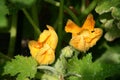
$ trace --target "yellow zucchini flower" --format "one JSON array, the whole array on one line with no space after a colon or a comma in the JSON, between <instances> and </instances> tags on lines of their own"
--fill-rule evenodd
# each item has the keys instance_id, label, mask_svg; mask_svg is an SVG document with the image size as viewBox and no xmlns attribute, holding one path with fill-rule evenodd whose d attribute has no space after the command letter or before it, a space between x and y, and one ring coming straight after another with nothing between
<instances>
[{"instance_id":1,"label":"yellow zucchini flower","mask_svg":"<svg viewBox=\"0 0 120 80\"><path fill-rule=\"evenodd\" d=\"M51 26L47 25L48 30L44 30L40 35L38 39L38 41L33 40L29 41L28 46L30 50L30 52L33 58L35 58L40 65L45 65L52 64L54 62L55 58L55 51L58 41L58 37L55 31Z\"/></svg>"},{"instance_id":2,"label":"yellow zucchini flower","mask_svg":"<svg viewBox=\"0 0 120 80\"><path fill-rule=\"evenodd\" d=\"M68 20L66 26L65 27L65 31L68 32L72 33L72 38L69 43L69 44L78 50L82 52L87 52L85 51L89 50L90 47L93 47L100 38L101 37L103 32L102 29L98 28L94 28L95 24L95 22L93 18L93 15L91 14L90 13L87 17L87 18L84 23L82 27L80 27L73 22L72 20Z\"/></svg>"}]
</instances>

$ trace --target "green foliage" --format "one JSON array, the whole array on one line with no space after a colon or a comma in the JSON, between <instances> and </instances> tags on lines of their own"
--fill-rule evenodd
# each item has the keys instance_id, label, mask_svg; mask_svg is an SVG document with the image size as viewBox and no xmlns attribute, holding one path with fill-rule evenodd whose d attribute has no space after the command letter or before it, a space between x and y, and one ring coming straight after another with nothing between
<instances>
[{"instance_id":1,"label":"green foliage","mask_svg":"<svg viewBox=\"0 0 120 80\"><path fill-rule=\"evenodd\" d=\"M7 14L9 13L6 5L5 4L5 0L0 0L0 27L3 28L7 26L7 22L6 15Z\"/></svg>"},{"instance_id":2,"label":"green foliage","mask_svg":"<svg viewBox=\"0 0 120 80\"><path fill-rule=\"evenodd\" d=\"M111 46L113 47L108 47L108 48L101 57L97 59L97 61L105 63L114 64L120 64L120 46Z\"/></svg>"},{"instance_id":3,"label":"green foliage","mask_svg":"<svg viewBox=\"0 0 120 80\"><path fill-rule=\"evenodd\" d=\"M7 4L9 11L9 13L14 15L17 14L18 11L24 8L31 8L32 5L35 4L36 0L9 0L11 1L5 3Z\"/></svg>"},{"instance_id":4,"label":"green foliage","mask_svg":"<svg viewBox=\"0 0 120 80\"><path fill-rule=\"evenodd\" d=\"M100 15L100 20L102 23L102 25L106 31L106 34L104 36L107 41L111 41L115 40L115 39L120 37L120 32L119 34L120 30L120 14L119 16L120 12L120 7L119 9L120 5L120 1L118 0L102 0L104 1L99 1L99 2L96 8L95 7L96 12Z\"/></svg>"},{"instance_id":5,"label":"green foliage","mask_svg":"<svg viewBox=\"0 0 120 80\"><path fill-rule=\"evenodd\" d=\"M13 76L17 75L17 80L24 80L29 77L30 78L34 78L37 70L37 62L31 57L27 57L19 56L19 55L14 57L16 58L11 60L13 61L11 61L7 62L5 66L4 67L4 74L3 72L4 76L6 74L11 74L9 75Z\"/></svg>"},{"instance_id":6,"label":"green foliage","mask_svg":"<svg viewBox=\"0 0 120 80\"><path fill-rule=\"evenodd\" d=\"M97 71L98 73L100 69L101 70L100 64L96 63L92 63L92 58L91 54L89 54L85 57L83 57L82 61L80 58L80 61L77 57L73 57L75 58L69 60L68 65L68 69L69 73L74 73L82 75L81 76L81 78L76 77L72 77L72 76L68 79L73 80L81 80L79 79L84 80L91 80L95 79Z\"/></svg>"},{"instance_id":7,"label":"green foliage","mask_svg":"<svg viewBox=\"0 0 120 80\"><path fill-rule=\"evenodd\" d=\"M104 27L107 32L106 33L104 36L106 40L111 41L115 40L115 39L120 37L120 33L118 32L120 32L119 25L116 25L120 23L115 23L115 19L111 19L109 20L108 20L104 23L103 24Z\"/></svg>"},{"instance_id":8,"label":"green foliage","mask_svg":"<svg viewBox=\"0 0 120 80\"><path fill-rule=\"evenodd\" d=\"M112 9L112 13L111 13L114 19L120 20L120 8L118 7L113 7Z\"/></svg>"},{"instance_id":9,"label":"green foliage","mask_svg":"<svg viewBox=\"0 0 120 80\"><path fill-rule=\"evenodd\" d=\"M21 4L28 5L28 6L33 4L33 2L34 4L36 0L9 0L13 3L17 3Z\"/></svg>"},{"instance_id":10,"label":"green foliage","mask_svg":"<svg viewBox=\"0 0 120 80\"><path fill-rule=\"evenodd\" d=\"M18 12L18 10L23 8L27 6L30 6L36 2L36 0L10 0L9 2L5 0L0 0L0 28L6 28L8 25L8 21L6 15L9 14L7 15L11 14L15 14L14 15ZM6 6L6 4L7 4L7 5Z\"/></svg>"},{"instance_id":11,"label":"green foliage","mask_svg":"<svg viewBox=\"0 0 120 80\"><path fill-rule=\"evenodd\" d=\"M102 0L100 1L99 1L97 6L95 10L96 10L97 13L101 14L105 13L110 12L112 7L115 7L119 5L120 3L120 1L118 0Z\"/></svg>"},{"instance_id":12,"label":"green foliage","mask_svg":"<svg viewBox=\"0 0 120 80\"><path fill-rule=\"evenodd\" d=\"M72 76L68 77L68 80L105 80L105 78L106 78L118 72L119 72L120 66L120 65L115 65L105 64L98 61L93 62L92 60L92 56L90 53L88 54L84 57L81 59L77 59L79 58L75 57L69 60L68 64L68 68L67 68L69 72L67 73L73 73L81 75L81 76L80 78L75 76Z\"/></svg>"}]
</instances>

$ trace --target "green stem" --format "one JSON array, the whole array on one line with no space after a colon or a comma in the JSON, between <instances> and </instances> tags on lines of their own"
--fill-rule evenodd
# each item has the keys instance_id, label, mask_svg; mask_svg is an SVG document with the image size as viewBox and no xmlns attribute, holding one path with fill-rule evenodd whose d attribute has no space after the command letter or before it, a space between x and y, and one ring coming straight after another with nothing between
<instances>
[{"instance_id":1,"label":"green stem","mask_svg":"<svg viewBox=\"0 0 120 80\"><path fill-rule=\"evenodd\" d=\"M37 7L36 4L33 4L31 11L32 15L32 18L36 24L36 26L39 26L38 13Z\"/></svg>"},{"instance_id":2,"label":"green stem","mask_svg":"<svg viewBox=\"0 0 120 80\"><path fill-rule=\"evenodd\" d=\"M99 0L93 0L89 6L82 12L82 14L87 15L94 9L98 1Z\"/></svg>"},{"instance_id":3,"label":"green stem","mask_svg":"<svg viewBox=\"0 0 120 80\"><path fill-rule=\"evenodd\" d=\"M82 0L81 7L81 11L82 13L85 9L86 7L85 3L86 5L86 0Z\"/></svg>"},{"instance_id":4,"label":"green stem","mask_svg":"<svg viewBox=\"0 0 120 80\"><path fill-rule=\"evenodd\" d=\"M39 26L38 13L37 7L36 4L33 4L31 11L33 21L36 23L36 26ZM34 38L37 39L38 38L38 34L35 30L34 32ZM36 37L36 35L37 35L37 36Z\"/></svg>"},{"instance_id":5,"label":"green stem","mask_svg":"<svg viewBox=\"0 0 120 80\"><path fill-rule=\"evenodd\" d=\"M12 17L11 28L9 32L10 32L10 38L8 50L8 54L7 55L11 57L15 56L14 55L15 44L16 40L17 30L17 15L12 15Z\"/></svg>"},{"instance_id":6,"label":"green stem","mask_svg":"<svg viewBox=\"0 0 120 80\"><path fill-rule=\"evenodd\" d=\"M108 49L112 48L106 43L108 42L104 42L103 46Z\"/></svg>"},{"instance_id":7,"label":"green stem","mask_svg":"<svg viewBox=\"0 0 120 80\"><path fill-rule=\"evenodd\" d=\"M54 0L43 0L45 1L58 7L60 6L60 2L58 2Z\"/></svg>"},{"instance_id":8,"label":"green stem","mask_svg":"<svg viewBox=\"0 0 120 80\"><path fill-rule=\"evenodd\" d=\"M62 33L63 20L63 12L64 8L63 10L64 6L63 8L64 4L64 0L60 0L60 6L59 11L59 15L58 20L59 18L58 23L58 35L60 38L60 40L62 36L61 31Z\"/></svg>"},{"instance_id":9,"label":"green stem","mask_svg":"<svg viewBox=\"0 0 120 80\"><path fill-rule=\"evenodd\" d=\"M79 20L73 12L68 8L64 5L64 8L67 12L72 18L75 22L76 24L80 25L79 22ZM55 1L51 0L45 0L45 1L54 5L58 7L60 7L60 2Z\"/></svg>"},{"instance_id":10,"label":"green stem","mask_svg":"<svg viewBox=\"0 0 120 80\"><path fill-rule=\"evenodd\" d=\"M37 34L38 37L41 32L37 25L36 24L32 19L26 10L26 9L23 8L22 10L25 15L30 23L31 23L34 30Z\"/></svg>"},{"instance_id":11,"label":"green stem","mask_svg":"<svg viewBox=\"0 0 120 80\"><path fill-rule=\"evenodd\" d=\"M56 69L50 66L38 66L37 68L39 69L48 70L55 74L57 74L56 70L54 70Z\"/></svg>"},{"instance_id":12,"label":"green stem","mask_svg":"<svg viewBox=\"0 0 120 80\"><path fill-rule=\"evenodd\" d=\"M6 60L11 60L11 58L5 55L1 52L0 53L0 58L4 58Z\"/></svg>"},{"instance_id":13,"label":"green stem","mask_svg":"<svg viewBox=\"0 0 120 80\"><path fill-rule=\"evenodd\" d=\"M61 48L62 42L62 36L63 38L62 30L63 26L62 28L63 24L63 16L64 4L64 0L60 0L60 4L59 13L57 24L57 28L58 34L59 39L57 48L57 52L59 52Z\"/></svg>"},{"instance_id":14,"label":"green stem","mask_svg":"<svg viewBox=\"0 0 120 80\"><path fill-rule=\"evenodd\" d=\"M75 76L80 78L83 77L79 74L75 73L69 73L64 76L65 78L71 76Z\"/></svg>"},{"instance_id":15,"label":"green stem","mask_svg":"<svg viewBox=\"0 0 120 80\"><path fill-rule=\"evenodd\" d=\"M67 12L73 19L76 24L80 25L79 20L76 16L70 9L65 6L64 7L64 8Z\"/></svg>"}]
</instances>

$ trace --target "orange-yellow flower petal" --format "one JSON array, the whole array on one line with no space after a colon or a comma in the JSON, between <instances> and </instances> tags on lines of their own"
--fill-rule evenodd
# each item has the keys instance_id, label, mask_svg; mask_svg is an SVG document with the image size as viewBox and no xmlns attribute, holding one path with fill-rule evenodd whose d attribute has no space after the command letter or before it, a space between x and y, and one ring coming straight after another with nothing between
<instances>
[{"instance_id":1,"label":"orange-yellow flower petal","mask_svg":"<svg viewBox=\"0 0 120 80\"><path fill-rule=\"evenodd\" d=\"M29 45L30 52L34 59L35 58L38 62L40 64L44 64L45 65L53 63L55 59L55 49L57 45L58 41L58 38L56 33L52 27L48 25L47 26L48 30L44 30L40 35L38 39L38 41L33 41L35 40L29 41L28 47Z\"/></svg>"},{"instance_id":2,"label":"orange-yellow flower petal","mask_svg":"<svg viewBox=\"0 0 120 80\"><path fill-rule=\"evenodd\" d=\"M91 14L89 14L86 19L82 27L82 29L86 30L85 29L92 31L93 29L94 31L95 22L93 18L93 15Z\"/></svg>"},{"instance_id":3,"label":"orange-yellow flower petal","mask_svg":"<svg viewBox=\"0 0 120 80\"><path fill-rule=\"evenodd\" d=\"M39 50L42 46L42 44L40 44L36 41L33 40L29 41L29 42L28 46L30 50L30 52L33 58L34 57L35 58L37 54L39 51Z\"/></svg>"},{"instance_id":4,"label":"orange-yellow flower petal","mask_svg":"<svg viewBox=\"0 0 120 80\"><path fill-rule=\"evenodd\" d=\"M50 64L54 62L55 58L55 51L51 48L50 47L48 44L46 44L38 51L41 52L36 55L36 61L37 59L38 63L43 64Z\"/></svg>"},{"instance_id":5,"label":"orange-yellow flower petal","mask_svg":"<svg viewBox=\"0 0 120 80\"><path fill-rule=\"evenodd\" d=\"M50 30L44 30L43 33L42 32L38 40L40 42L42 42L47 44L53 49L55 49L57 45L58 41L58 37L56 33L52 27L48 25L47 24L47 28Z\"/></svg>"},{"instance_id":6,"label":"orange-yellow flower petal","mask_svg":"<svg viewBox=\"0 0 120 80\"><path fill-rule=\"evenodd\" d=\"M69 19L67 22L66 27L65 25L65 30L66 32L75 33L79 33L81 29L78 25L76 25L73 21Z\"/></svg>"},{"instance_id":7,"label":"orange-yellow flower petal","mask_svg":"<svg viewBox=\"0 0 120 80\"><path fill-rule=\"evenodd\" d=\"M67 22L66 26L65 27L65 31L68 32L72 33L72 38L69 43L70 45L82 52L86 52L90 47L93 47L100 38L102 35L102 29L98 28L94 28L95 22L93 18L92 14L89 14L82 27L81 28L71 21L72 23ZM78 29L76 28L79 27ZM74 25L76 26L73 26ZM73 31L70 31L71 30Z\"/></svg>"},{"instance_id":8,"label":"orange-yellow flower petal","mask_svg":"<svg viewBox=\"0 0 120 80\"><path fill-rule=\"evenodd\" d=\"M102 29L100 29L98 28L95 32L91 33L90 31L86 30L85 30L82 32L80 32L82 33L77 36L73 37L72 38L69 43L69 44L78 50L82 52L87 52L85 51L89 50L90 47L93 47L100 38L102 34Z\"/></svg>"}]
</instances>

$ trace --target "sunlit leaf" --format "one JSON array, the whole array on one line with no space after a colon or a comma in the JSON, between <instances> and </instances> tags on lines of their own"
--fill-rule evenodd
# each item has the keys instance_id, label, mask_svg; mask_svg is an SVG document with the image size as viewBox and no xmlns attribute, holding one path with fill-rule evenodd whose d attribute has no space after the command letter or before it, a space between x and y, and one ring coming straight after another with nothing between
<instances>
[{"instance_id":1,"label":"sunlit leaf","mask_svg":"<svg viewBox=\"0 0 120 80\"><path fill-rule=\"evenodd\" d=\"M110 19L112 20L105 20L107 21L103 23L103 25L107 32L106 32L104 36L107 41L111 41L115 40L115 39L120 37L120 32L119 34L120 30L114 22L114 19Z\"/></svg>"},{"instance_id":2,"label":"sunlit leaf","mask_svg":"<svg viewBox=\"0 0 120 80\"><path fill-rule=\"evenodd\" d=\"M116 6L120 4L120 1L118 0L101 0L103 1L99 1L97 7L95 9L97 13L101 14L106 13L112 10L111 9L111 8Z\"/></svg>"},{"instance_id":3,"label":"sunlit leaf","mask_svg":"<svg viewBox=\"0 0 120 80\"><path fill-rule=\"evenodd\" d=\"M117 28L119 27L114 26L116 27L112 27L104 36L107 41L111 41L115 40L115 39L120 37L120 29Z\"/></svg>"},{"instance_id":4,"label":"sunlit leaf","mask_svg":"<svg viewBox=\"0 0 120 80\"><path fill-rule=\"evenodd\" d=\"M112 13L111 13L114 18L120 20L120 8L114 7L112 9Z\"/></svg>"},{"instance_id":5,"label":"sunlit leaf","mask_svg":"<svg viewBox=\"0 0 120 80\"><path fill-rule=\"evenodd\" d=\"M3 72L4 76L6 74L11 74L9 75L13 76L17 75L17 80L23 80L29 77L30 78L34 78L37 70L37 64L36 60L35 60L31 57L27 57L19 56L19 55L14 57L16 58L11 60L13 61L11 61L6 63L5 67L4 68L4 74Z\"/></svg>"},{"instance_id":6,"label":"sunlit leaf","mask_svg":"<svg viewBox=\"0 0 120 80\"><path fill-rule=\"evenodd\" d=\"M97 6L96 9L95 9L98 14L100 14L100 20L102 23L103 28L107 31L106 32L104 36L104 38L108 41L113 41L118 38L120 37L120 32L119 34L120 30L120 8L118 7L120 3L120 1L118 0L102 0L104 1L100 1Z\"/></svg>"}]
</instances>

